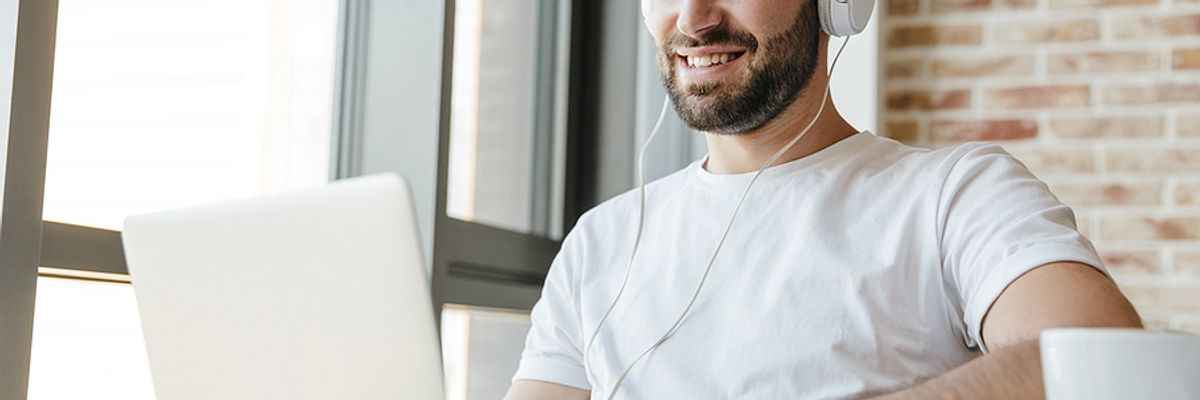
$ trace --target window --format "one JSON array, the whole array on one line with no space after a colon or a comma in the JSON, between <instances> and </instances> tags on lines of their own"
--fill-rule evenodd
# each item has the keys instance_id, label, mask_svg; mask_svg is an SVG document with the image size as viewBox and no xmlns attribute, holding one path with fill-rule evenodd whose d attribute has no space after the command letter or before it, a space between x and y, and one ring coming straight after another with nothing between
<instances>
[{"instance_id":1,"label":"window","mask_svg":"<svg viewBox=\"0 0 1200 400\"><path fill-rule=\"evenodd\" d=\"M60 0L43 214L45 220L119 231L125 216L323 184L329 179L335 50L338 0L121 0ZM41 276L38 281L28 399L153 399L146 357L131 286L120 283L79 281Z\"/></svg>"},{"instance_id":2,"label":"window","mask_svg":"<svg viewBox=\"0 0 1200 400\"><path fill-rule=\"evenodd\" d=\"M454 0L453 4L452 57L449 94L448 125L440 134L447 147L440 150L447 163L437 176L444 184L435 234L433 282L434 304L440 308L447 399L457 400L503 397L516 370L530 324L527 310L540 295L542 280L566 230L571 206L567 186L568 176L575 178L567 164L569 141L579 139L575 120L568 120L573 105L567 89L578 76L571 61L574 23L572 10L583 2L548 0Z\"/></svg>"},{"instance_id":3,"label":"window","mask_svg":"<svg viewBox=\"0 0 1200 400\"><path fill-rule=\"evenodd\" d=\"M495 309L446 304L441 315L441 329L447 400L488 399L502 398L511 384L511 379L517 369L527 334L530 328L530 315L525 311Z\"/></svg>"},{"instance_id":4,"label":"window","mask_svg":"<svg viewBox=\"0 0 1200 400\"><path fill-rule=\"evenodd\" d=\"M126 284L40 277L38 282L29 390L28 399L101 399L122 400L154 399L153 388L132 287Z\"/></svg>"},{"instance_id":5,"label":"window","mask_svg":"<svg viewBox=\"0 0 1200 400\"><path fill-rule=\"evenodd\" d=\"M538 0L456 0L454 19L454 54L452 81L447 213L451 217L556 240L562 237L563 156L565 111L563 93L554 89L563 85L565 73L557 64L560 23L558 2Z\"/></svg>"},{"instance_id":6,"label":"window","mask_svg":"<svg viewBox=\"0 0 1200 400\"><path fill-rule=\"evenodd\" d=\"M324 183L328 175L336 14L336 0L131 1L60 0L43 218L47 220L119 230L125 216Z\"/></svg>"},{"instance_id":7,"label":"window","mask_svg":"<svg viewBox=\"0 0 1200 400\"><path fill-rule=\"evenodd\" d=\"M621 71L624 58L610 59L620 45L597 52L570 43L596 43L613 29L611 10L636 4L574 0L458 0L443 2L394 2L359 0L57 0L17 0L20 12L0 12L0 36L16 46L10 102L14 112L6 143L13 150L0 154L6 202L3 206L5 231L23 233L0 238L18 257L5 257L0 290L16 301L0 303L0 330L36 330L29 382L23 357L0 359L0 386L18 391L31 382L30 398L147 398L145 354L103 348L140 348L142 340L125 278L118 231L128 215L309 186L325 180L386 171L403 173L412 185L426 251L431 255L434 302L527 310L538 297L542 279L563 234L584 209L599 198L591 176L580 178L581 165L591 165L600 151L585 147L595 121L621 119L627 114L599 106L633 104L619 92L585 96L600 81L598 71ZM477 36L474 61L443 65L456 41L455 17L465 18L457 24ZM473 180L448 180L451 120L476 128L455 130L477 145L456 148L455 174L468 171ZM475 74L476 90L461 94L469 106L451 118L451 91L471 87L442 83L456 73ZM466 317L478 327L516 332L523 329L519 313L514 318ZM101 382L79 374L126 365L121 379ZM37 322L30 311L36 284L40 289ZM79 383L86 396L57 386ZM511 105L503 93L516 93L521 103ZM467 347L480 348L474 341L489 335L473 334ZM53 95L47 78L52 65L55 69ZM509 379L492 374L500 387ZM49 157L41 151L49 138Z\"/></svg>"}]
</instances>

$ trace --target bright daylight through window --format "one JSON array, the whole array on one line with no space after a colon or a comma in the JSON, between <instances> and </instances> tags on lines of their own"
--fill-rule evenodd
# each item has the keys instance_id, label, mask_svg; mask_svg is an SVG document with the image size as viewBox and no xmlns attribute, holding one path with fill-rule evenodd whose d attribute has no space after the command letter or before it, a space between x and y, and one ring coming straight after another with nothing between
<instances>
[{"instance_id":1,"label":"bright daylight through window","mask_svg":"<svg viewBox=\"0 0 1200 400\"><path fill-rule=\"evenodd\" d=\"M318 185L328 180L338 1L327 0L60 0L47 167L44 215L45 220L119 230L125 216ZM38 282L29 399L153 399L149 372L131 287L124 284L72 281L43 277Z\"/></svg>"}]
</instances>

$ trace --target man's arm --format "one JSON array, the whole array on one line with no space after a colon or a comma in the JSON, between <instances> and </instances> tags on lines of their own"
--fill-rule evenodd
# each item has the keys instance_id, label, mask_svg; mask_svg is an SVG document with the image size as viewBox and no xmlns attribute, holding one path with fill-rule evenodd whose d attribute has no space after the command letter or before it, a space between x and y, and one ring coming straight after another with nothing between
<instances>
[{"instance_id":1,"label":"man's arm","mask_svg":"<svg viewBox=\"0 0 1200 400\"><path fill-rule=\"evenodd\" d=\"M1005 289L986 314L982 328L983 339L990 352L945 374L908 389L885 396L881 400L962 398L979 399L1035 399L1044 397L1038 341L1038 336L1043 329L1062 327L1122 327L1141 328L1142 324L1135 310L1110 279L1092 267L1072 262L1059 262L1038 267L1021 276Z\"/></svg>"},{"instance_id":2,"label":"man's arm","mask_svg":"<svg viewBox=\"0 0 1200 400\"><path fill-rule=\"evenodd\" d=\"M562 385L542 381L530 380L516 380L504 398L506 400L586 400L590 398L590 392L584 390Z\"/></svg>"}]
</instances>

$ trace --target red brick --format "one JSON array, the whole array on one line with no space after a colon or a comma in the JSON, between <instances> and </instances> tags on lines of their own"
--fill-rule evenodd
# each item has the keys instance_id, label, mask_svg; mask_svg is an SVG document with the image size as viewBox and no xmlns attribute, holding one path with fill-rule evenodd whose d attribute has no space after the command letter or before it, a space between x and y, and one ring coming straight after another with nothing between
<instances>
[{"instance_id":1,"label":"red brick","mask_svg":"<svg viewBox=\"0 0 1200 400\"><path fill-rule=\"evenodd\" d=\"M1015 146L1007 148L1010 152L1024 163L1033 172L1039 176L1061 174L1068 174L1073 175L1094 173L1095 169L1095 159L1093 151L1078 146L1060 147L1053 147L1042 145L1036 146Z\"/></svg>"},{"instance_id":2,"label":"red brick","mask_svg":"<svg viewBox=\"0 0 1200 400\"><path fill-rule=\"evenodd\" d=\"M1190 14L1144 17L1130 17L1115 19L1111 23L1113 35L1117 38L1123 39L1151 38L1200 35L1200 14Z\"/></svg>"},{"instance_id":3,"label":"red brick","mask_svg":"<svg viewBox=\"0 0 1200 400\"><path fill-rule=\"evenodd\" d=\"M1034 8L1037 4L1037 0L1001 0L999 9L1004 10L1016 10Z\"/></svg>"},{"instance_id":4,"label":"red brick","mask_svg":"<svg viewBox=\"0 0 1200 400\"><path fill-rule=\"evenodd\" d=\"M1049 73L1056 74L1103 73L1138 72L1152 72L1160 69L1160 59L1158 53L1146 51L1098 51L1094 52L1063 54L1056 54L1049 56L1047 66Z\"/></svg>"},{"instance_id":5,"label":"red brick","mask_svg":"<svg viewBox=\"0 0 1200 400\"><path fill-rule=\"evenodd\" d=\"M931 140L937 142L994 141L1028 139L1036 137L1038 132L1037 122L1030 120L945 120L934 122L930 127Z\"/></svg>"},{"instance_id":6,"label":"red brick","mask_svg":"<svg viewBox=\"0 0 1200 400\"><path fill-rule=\"evenodd\" d=\"M1126 138L1140 138L1159 137L1163 136L1163 123L1161 117L1153 116L1133 116L1129 117L1064 117L1051 119L1049 124L1050 132L1054 137L1073 139Z\"/></svg>"},{"instance_id":7,"label":"red brick","mask_svg":"<svg viewBox=\"0 0 1200 400\"><path fill-rule=\"evenodd\" d=\"M1176 183L1174 193L1174 201L1177 206L1188 207L1200 206L1200 181L1192 181L1180 181Z\"/></svg>"},{"instance_id":8,"label":"red brick","mask_svg":"<svg viewBox=\"0 0 1200 400\"><path fill-rule=\"evenodd\" d=\"M1099 231L1099 238L1106 240L1195 240L1200 239L1200 217L1147 217L1109 216L1100 218Z\"/></svg>"},{"instance_id":9,"label":"red brick","mask_svg":"<svg viewBox=\"0 0 1200 400\"><path fill-rule=\"evenodd\" d=\"M977 45L981 43L981 27L977 25L914 25L910 26L901 26L892 28L887 36L887 46L900 48L909 47L925 47L939 45Z\"/></svg>"},{"instance_id":10,"label":"red brick","mask_svg":"<svg viewBox=\"0 0 1200 400\"><path fill-rule=\"evenodd\" d=\"M1021 76L1030 75L1035 72L1035 61L1033 56L1030 54L1017 56L989 56L969 58L958 57L937 59L933 63L932 72L933 78L995 77L1000 76Z\"/></svg>"},{"instance_id":11,"label":"red brick","mask_svg":"<svg viewBox=\"0 0 1200 400\"><path fill-rule=\"evenodd\" d=\"M894 90L888 92L885 103L888 110L895 111L916 111L962 109L970 107L970 91L966 89L936 91L916 89L917 90Z\"/></svg>"},{"instance_id":12,"label":"red brick","mask_svg":"<svg viewBox=\"0 0 1200 400\"><path fill-rule=\"evenodd\" d=\"M1104 87L1101 91L1101 96L1105 104L1118 105L1163 103L1179 102L1184 103L1200 102L1200 83L1162 82L1161 83L1139 84L1121 84Z\"/></svg>"},{"instance_id":13,"label":"red brick","mask_svg":"<svg viewBox=\"0 0 1200 400\"><path fill-rule=\"evenodd\" d=\"M1136 149L1114 148L1108 149L1106 156L1107 161L1106 165L1108 172L1141 172L1152 173L1175 172L1200 172L1200 148L1184 148L1172 147L1170 148L1146 149Z\"/></svg>"},{"instance_id":14,"label":"red brick","mask_svg":"<svg viewBox=\"0 0 1200 400\"><path fill-rule=\"evenodd\" d=\"M1162 270L1159 252L1152 250L1099 250L1102 261L1110 272L1116 273L1149 274L1159 273Z\"/></svg>"},{"instance_id":15,"label":"red brick","mask_svg":"<svg viewBox=\"0 0 1200 400\"><path fill-rule=\"evenodd\" d=\"M1187 49L1174 49L1172 56L1172 65L1175 70L1193 70L1200 69L1200 48L1191 48Z\"/></svg>"},{"instance_id":16,"label":"red brick","mask_svg":"<svg viewBox=\"0 0 1200 400\"><path fill-rule=\"evenodd\" d=\"M902 142L911 144L919 141L919 125L916 121L908 120L894 120L886 122L884 135Z\"/></svg>"},{"instance_id":17,"label":"red brick","mask_svg":"<svg viewBox=\"0 0 1200 400\"><path fill-rule=\"evenodd\" d=\"M890 61L886 64L885 73L885 77L890 80L918 78L922 76L923 67L925 63L922 59L900 59Z\"/></svg>"},{"instance_id":18,"label":"red brick","mask_svg":"<svg viewBox=\"0 0 1200 400\"><path fill-rule=\"evenodd\" d=\"M1049 0L1049 7L1052 9L1077 8L1103 8L1114 7L1131 6L1154 5L1158 5L1158 0Z\"/></svg>"},{"instance_id":19,"label":"red brick","mask_svg":"<svg viewBox=\"0 0 1200 400\"><path fill-rule=\"evenodd\" d=\"M1063 181L1055 181L1050 184L1053 193L1057 195L1061 201L1073 207L1122 206L1156 206L1161 204L1162 192L1162 182L1091 182Z\"/></svg>"},{"instance_id":20,"label":"red brick","mask_svg":"<svg viewBox=\"0 0 1200 400\"><path fill-rule=\"evenodd\" d=\"M1050 20L1025 23L996 23L992 38L994 42L1001 44L1019 44L1065 42L1079 42L1094 41L1100 39L1100 32L1099 21L1092 19L1070 21Z\"/></svg>"},{"instance_id":21,"label":"red brick","mask_svg":"<svg viewBox=\"0 0 1200 400\"><path fill-rule=\"evenodd\" d=\"M886 14L889 16L910 16L915 15L919 12L920 4L920 0L889 0L883 3L886 7Z\"/></svg>"},{"instance_id":22,"label":"red brick","mask_svg":"<svg viewBox=\"0 0 1200 400\"><path fill-rule=\"evenodd\" d=\"M992 4L992 0L931 0L931 11L936 14L940 14L962 12L975 12L988 10Z\"/></svg>"},{"instance_id":23,"label":"red brick","mask_svg":"<svg viewBox=\"0 0 1200 400\"><path fill-rule=\"evenodd\" d=\"M1176 117L1176 131L1180 137L1191 138L1200 137L1200 114L1182 114Z\"/></svg>"},{"instance_id":24,"label":"red brick","mask_svg":"<svg viewBox=\"0 0 1200 400\"><path fill-rule=\"evenodd\" d=\"M1012 109L1035 108L1080 107L1090 105L1090 88L1085 85L1053 85L1049 86L1030 86L994 89L984 91L984 108L1003 108Z\"/></svg>"}]
</instances>

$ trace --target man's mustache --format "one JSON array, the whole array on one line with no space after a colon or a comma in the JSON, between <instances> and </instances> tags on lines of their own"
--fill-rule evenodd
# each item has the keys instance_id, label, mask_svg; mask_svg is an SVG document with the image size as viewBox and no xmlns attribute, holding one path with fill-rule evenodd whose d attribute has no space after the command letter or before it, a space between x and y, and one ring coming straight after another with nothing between
<instances>
[{"instance_id":1,"label":"man's mustache","mask_svg":"<svg viewBox=\"0 0 1200 400\"><path fill-rule=\"evenodd\" d=\"M715 45L726 46L741 47L753 52L757 50L759 45L758 41L752 34L742 31L737 31L724 27L718 27L699 38L695 38L684 35L676 30L671 30L669 35L664 41L662 48L670 57L675 56L676 49L684 47L717 46Z\"/></svg>"}]
</instances>

